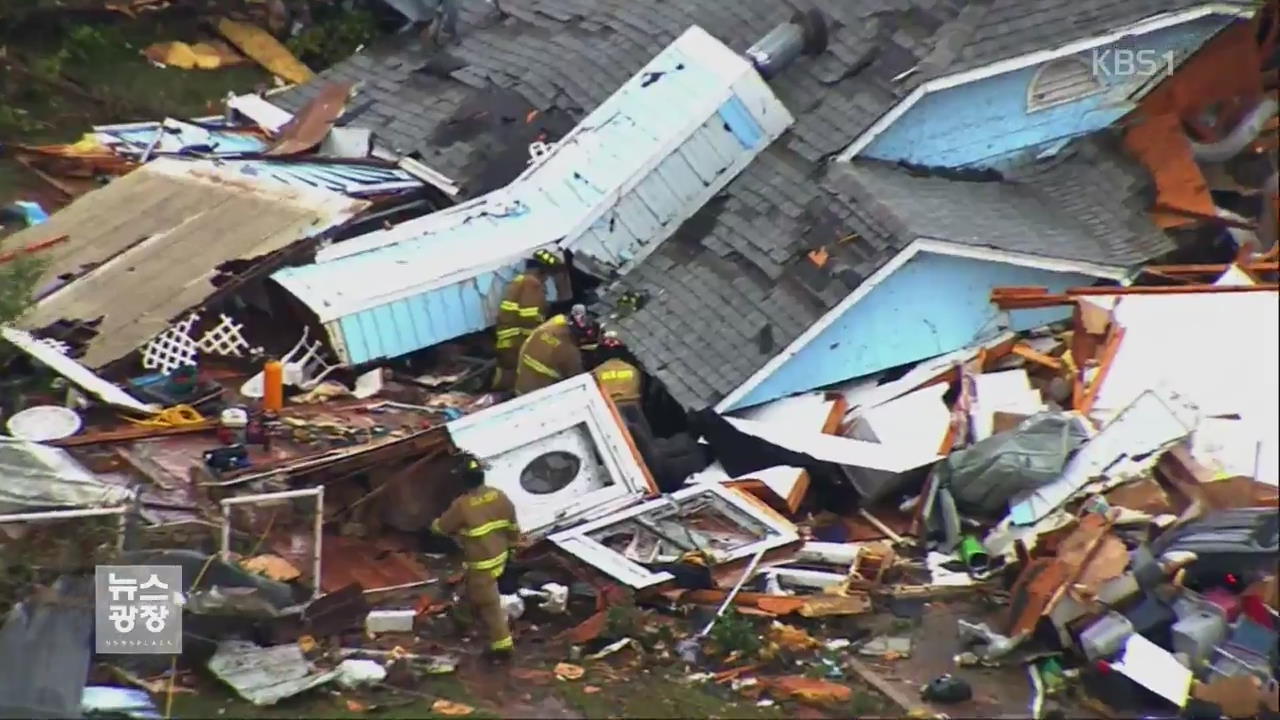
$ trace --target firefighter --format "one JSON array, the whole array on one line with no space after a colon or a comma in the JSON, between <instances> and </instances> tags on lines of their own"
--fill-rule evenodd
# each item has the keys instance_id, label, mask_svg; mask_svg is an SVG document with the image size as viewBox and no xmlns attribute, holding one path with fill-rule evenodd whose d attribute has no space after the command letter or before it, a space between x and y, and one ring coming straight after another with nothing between
<instances>
[{"instance_id":1,"label":"firefighter","mask_svg":"<svg viewBox=\"0 0 1280 720\"><path fill-rule=\"evenodd\" d=\"M559 314L544 322L530 335L521 348L515 388L515 395L526 394L584 372L583 347L593 342L598 333L598 326L589 316L577 321L570 321L566 315Z\"/></svg>"},{"instance_id":2,"label":"firefighter","mask_svg":"<svg viewBox=\"0 0 1280 720\"><path fill-rule=\"evenodd\" d=\"M638 405L642 397L641 372L633 365L625 359L627 355L626 348L615 331L606 331L601 338L597 352L597 356L601 361L592 372L603 391L620 407Z\"/></svg>"},{"instance_id":3,"label":"firefighter","mask_svg":"<svg viewBox=\"0 0 1280 720\"><path fill-rule=\"evenodd\" d=\"M547 276L561 267L560 259L551 251L539 250L527 261L525 271L515 277L508 287L499 307L496 325L496 348L497 365L493 381L493 391L506 392L514 388L517 364L521 346L530 333L546 320L548 308L545 286Z\"/></svg>"},{"instance_id":4,"label":"firefighter","mask_svg":"<svg viewBox=\"0 0 1280 720\"><path fill-rule=\"evenodd\" d=\"M464 453L461 457L461 474L466 489L431 526L434 533L456 537L461 546L466 567L465 595L472 614L483 624L487 634L486 656L496 660L509 658L514 646L506 614L501 604L498 579L503 574L510 555L519 542L520 534L512 502L500 489L485 486L485 471L480 462L472 456Z\"/></svg>"}]
</instances>

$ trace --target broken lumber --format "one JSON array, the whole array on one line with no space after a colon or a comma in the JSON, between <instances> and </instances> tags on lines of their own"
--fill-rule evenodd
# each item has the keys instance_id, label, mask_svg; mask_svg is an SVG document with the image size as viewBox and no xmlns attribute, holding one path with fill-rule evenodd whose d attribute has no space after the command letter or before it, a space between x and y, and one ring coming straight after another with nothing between
<instances>
[{"instance_id":1,"label":"broken lumber","mask_svg":"<svg viewBox=\"0 0 1280 720\"><path fill-rule=\"evenodd\" d=\"M209 431L217 428L217 422L207 420L200 423L182 427L166 428L156 428L144 427L82 434L46 442L48 444L60 447L71 447L122 442L147 439L158 437Z\"/></svg>"}]
</instances>

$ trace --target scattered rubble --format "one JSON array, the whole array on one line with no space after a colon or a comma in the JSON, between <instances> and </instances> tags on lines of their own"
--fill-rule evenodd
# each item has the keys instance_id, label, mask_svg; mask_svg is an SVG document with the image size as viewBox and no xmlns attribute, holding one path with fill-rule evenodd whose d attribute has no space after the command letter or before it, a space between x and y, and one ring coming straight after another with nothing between
<instances>
[{"instance_id":1,"label":"scattered rubble","mask_svg":"<svg viewBox=\"0 0 1280 720\"><path fill-rule=\"evenodd\" d=\"M704 688L719 704L845 715L1252 717L1280 711L1280 291L1272 232L1275 165L1236 205L1215 207L1229 161L1248 151L1271 162L1276 148L1263 145L1259 129L1274 128L1275 102L1237 108L1230 124L1190 137L1172 91L1154 90L1136 111L1151 121L1128 129L1124 144L1153 175L1159 202L1141 212L1154 234L1207 222L1238 245L1232 260L1121 267L1044 260L1003 276L1051 284L1007 286L974 278L979 332L939 317L931 350L894 348L867 374L836 367L863 325L809 323L775 348L775 320L792 312L782 294L754 302L765 310L750 332L727 315L727 334L752 335L746 384L703 376L680 389L661 382L680 362L645 367L646 343L670 344L676 357L721 331L679 317L626 350L643 392L615 395L593 371L514 397L489 386L498 346L489 335L509 281L534 251L568 259L573 271L547 283L547 311L585 322L588 305L616 323L685 293L707 305L728 301L703 288L628 286L658 243L721 242L704 226L704 206L766 204L742 199L733 180L754 162L794 168L771 154L797 124L769 83L799 54L825 54L829 28L821 13L801 14L743 56L696 25L680 35L558 143L545 131L527 148L526 168L507 186L479 191L352 122L371 107L368 88L334 74L315 75L281 41L287 24L262 28L242 15L211 20L226 41L165 40L141 50L152 63L193 71L256 62L282 81L306 86L305 103L283 104L266 93L230 95L221 115L93 127L78 143L13 146L14 157L74 200L59 212L25 201L9 212L24 225L0 244L0 267L28 256L43 260L25 309L0 328L0 715L169 717L174 696L232 692L253 706L297 707L306 697L361 713L421 702L421 711L450 717L504 710L509 682L604 700L645 675L670 686ZM462 452L512 501L521 541L503 554L496 585L519 651L507 667L481 652L463 566L454 543L430 531L463 488L454 466ZM90 653L92 595L85 584L95 565L176 564L184 652L174 658ZM852 274L839 245L869 245L868 237L837 231L819 197L785 201L822 245L775 256L829 274L813 298L853 295L830 284ZM432 61L411 71L433 80L482 84L486 75L442 49L452 2L427 18L411 3ZM732 103L706 106L699 122L644 126L622 101L723 95L725 74ZM600 157L602 138L618 144L700 141L718 163L713 172L679 149L668 157ZM666 211L648 183L662 174L700 176L699 189ZM867 309L862 351L895 343L893 309ZM788 363L812 342L827 343L830 360L811 384ZM973 244L952 259L1016 267ZM505 125L540 123L540 109L498 114ZM582 343L588 371L613 334ZM889 281L882 298L926 291ZM716 267L739 276L726 243ZM885 224L879 211L855 223Z\"/></svg>"}]
</instances>

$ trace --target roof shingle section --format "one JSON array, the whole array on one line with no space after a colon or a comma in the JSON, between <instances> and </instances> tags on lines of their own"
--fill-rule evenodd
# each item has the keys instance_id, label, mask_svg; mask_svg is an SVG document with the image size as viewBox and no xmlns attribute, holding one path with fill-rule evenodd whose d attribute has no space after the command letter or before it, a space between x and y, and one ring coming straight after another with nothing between
<instances>
[{"instance_id":1,"label":"roof shingle section","mask_svg":"<svg viewBox=\"0 0 1280 720\"><path fill-rule=\"evenodd\" d=\"M556 140L690 25L699 25L739 52L800 10L816 7L830 20L830 42L826 54L798 60L771 84L798 120L785 144L805 162L814 163L839 151L909 90L890 81L930 51L932 35L958 12L962 0L655 0L502 0L502 18L486 0L459 0L462 16L461 40L439 52L428 52L416 34L404 33L321 72L321 79L362 83L344 122L372 129L380 142L401 153L419 155L426 164L460 182L471 197L503 185L519 173L528 157L528 144L543 135ZM274 96L272 101L294 112L317 92L315 83Z\"/></svg>"},{"instance_id":2,"label":"roof shingle section","mask_svg":"<svg viewBox=\"0 0 1280 720\"><path fill-rule=\"evenodd\" d=\"M415 34L398 37L329 69L321 77L363 82L346 122L374 129L377 140L450 176L472 197L508 183L526 166L530 142L557 139L691 24L700 26L739 52L798 11L817 7L830 22L827 52L797 60L769 83L797 121L718 196L605 295L601 305L606 312L621 289L646 289L652 299L644 308L614 323L649 371L687 408L709 407L730 393L911 240L821 181L825 161L842 150L926 77L960 70L1096 34L1169 9L1171 0L664 0L502 0L503 17L485 0L461 0L462 39L438 53L425 52ZM307 86L277 96L279 104L295 111L316 91ZM1118 224L1119 218L1102 217L1096 223ZM1062 194L1070 195L1069 178L1062 179ZM1198 4L1172 0L1174 8Z\"/></svg>"},{"instance_id":3,"label":"roof shingle section","mask_svg":"<svg viewBox=\"0 0 1280 720\"><path fill-rule=\"evenodd\" d=\"M1046 257L1128 267L1172 251L1172 242L1150 221L1147 212L1155 195L1149 177L1142 168L1122 154L1105 135L1082 141L1048 163L1030 167L1017 176L991 181L951 179L876 161L858 161L832 171L832 181L900 235L942 240Z\"/></svg>"},{"instance_id":4,"label":"roof shingle section","mask_svg":"<svg viewBox=\"0 0 1280 720\"><path fill-rule=\"evenodd\" d=\"M1157 16L1216 6L1250 7L1250 2L1209 3L1202 0L992 0L987 10L977 22L958 56L936 74L947 74L976 68L1001 60L1041 50L1049 50L1078 40L1105 35L1111 32Z\"/></svg>"}]
</instances>

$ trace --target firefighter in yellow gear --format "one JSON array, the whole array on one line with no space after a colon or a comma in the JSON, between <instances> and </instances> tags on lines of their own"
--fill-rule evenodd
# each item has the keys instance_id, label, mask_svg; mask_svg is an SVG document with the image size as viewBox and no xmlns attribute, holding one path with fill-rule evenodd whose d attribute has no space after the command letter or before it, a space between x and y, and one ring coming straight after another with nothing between
<instances>
[{"instance_id":1,"label":"firefighter in yellow gear","mask_svg":"<svg viewBox=\"0 0 1280 720\"><path fill-rule=\"evenodd\" d=\"M473 457L463 454L461 474L467 489L431 525L434 533L455 537L461 546L466 567L465 582L465 596L471 609L487 631L486 655L497 659L509 657L515 647L506 614L501 604L498 580L502 575L510 556L521 538L512 501L500 489L486 486L483 466Z\"/></svg>"},{"instance_id":2,"label":"firefighter in yellow gear","mask_svg":"<svg viewBox=\"0 0 1280 720\"><path fill-rule=\"evenodd\" d=\"M560 314L549 319L534 330L521 348L515 386L515 395L523 395L585 372L581 348L593 340L599 328L591 321L571 322L567 316Z\"/></svg>"},{"instance_id":3,"label":"firefighter in yellow gear","mask_svg":"<svg viewBox=\"0 0 1280 720\"><path fill-rule=\"evenodd\" d=\"M495 352L497 360L492 389L499 392L511 390L515 384L517 364L522 344L535 329L546 320L549 308L546 291L546 281L549 275L563 267L559 257L547 250L538 250L527 263L525 271L515 277L508 287L500 304L496 322Z\"/></svg>"},{"instance_id":4,"label":"firefighter in yellow gear","mask_svg":"<svg viewBox=\"0 0 1280 720\"><path fill-rule=\"evenodd\" d=\"M603 360L592 372L603 392L619 406L636 404L642 399L642 376L640 371L624 358L626 349L615 331L606 331L599 344L598 355Z\"/></svg>"}]
</instances>

